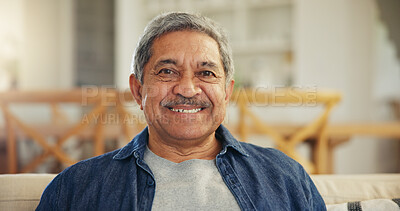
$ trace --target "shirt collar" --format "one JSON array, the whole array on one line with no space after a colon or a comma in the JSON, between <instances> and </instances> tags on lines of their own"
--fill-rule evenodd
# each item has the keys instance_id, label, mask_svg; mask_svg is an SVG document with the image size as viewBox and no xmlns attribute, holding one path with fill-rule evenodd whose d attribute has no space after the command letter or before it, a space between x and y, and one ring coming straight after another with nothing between
<instances>
[{"instance_id":1,"label":"shirt collar","mask_svg":"<svg viewBox=\"0 0 400 211\"><path fill-rule=\"evenodd\" d=\"M245 156L249 156L248 154L242 146L241 142L240 142L236 139L233 136L226 127L225 128L222 124L217 128L216 132L217 140L218 138L221 142L222 141L223 148L220 154L225 154L229 147L237 151L243 155Z\"/></svg>"},{"instance_id":2,"label":"shirt collar","mask_svg":"<svg viewBox=\"0 0 400 211\"><path fill-rule=\"evenodd\" d=\"M133 138L134 139L130 142L119 151L113 158L118 160L122 160L127 158L131 156L132 154L136 157L142 157L148 141L148 127L146 127L146 128Z\"/></svg>"},{"instance_id":3,"label":"shirt collar","mask_svg":"<svg viewBox=\"0 0 400 211\"><path fill-rule=\"evenodd\" d=\"M148 126L143 131L133 138L134 139L121 149L113 158L118 160L122 160L127 158L133 155L137 158L140 157L142 158L148 141ZM243 148L240 142L234 138L230 132L221 124L216 131L216 136L222 143L223 148L220 154L225 154L228 148L232 148L240 153L245 156L249 156Z\"/></svg>"}]
</instances>

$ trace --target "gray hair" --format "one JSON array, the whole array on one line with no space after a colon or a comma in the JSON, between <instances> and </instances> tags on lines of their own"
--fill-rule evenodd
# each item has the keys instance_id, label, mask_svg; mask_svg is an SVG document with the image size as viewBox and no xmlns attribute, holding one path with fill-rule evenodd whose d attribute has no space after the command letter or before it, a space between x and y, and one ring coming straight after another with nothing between
<instances>
[{"instance_id":1,"label":"gray hair","mask_svg":"<svg viewBox=\"0 0 400 211\"><path fill-rule=\"evenodd\" d=\"M200 15L181 12L168 12L160 15L154 18L146 27L143 34L138 43L136 48L131 67L131 71L139 81L143 84L143 73L145 64L148 62L152 55L152 47L154 40L169 32L182 31L186 30L202 32L206 34L215 40L218 44L221 58L226 78L226 83L232 80L234 72L234 68L231 48L230 48L226 34L223 29L210 19Z\"/></svg>"}]
</instances>

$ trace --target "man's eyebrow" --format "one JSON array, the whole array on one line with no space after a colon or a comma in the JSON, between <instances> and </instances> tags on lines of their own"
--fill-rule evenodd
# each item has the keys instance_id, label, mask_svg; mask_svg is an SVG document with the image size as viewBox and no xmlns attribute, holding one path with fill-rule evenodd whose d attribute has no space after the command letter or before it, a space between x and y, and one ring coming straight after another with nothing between
<instances>
[{"instance_id":1,"label":"man's eyebrow","mask_svg":"<svg viewBox=\"0 0 400 211\"><path fill-rule=\"evenodd\" d=\"M198 67L206 67L210 68L215 69L217 68L217 64L211 61L202 61L204 62L199 62L198 65Z\"/></svg>"},{"instance_id":2,"label":"man's eyebrow","mask_svg":"<svg viewBox=\"0 0 400 211\"><path fill-rule=\"evenodd\" d=\"M157 69L161 66L165 65L166 64L171 64L175 65L177 64L176 60L170 59L164 59L166 60L162 60L158 62L157 62L154 68Z\"/></svg>"}]
</instances>

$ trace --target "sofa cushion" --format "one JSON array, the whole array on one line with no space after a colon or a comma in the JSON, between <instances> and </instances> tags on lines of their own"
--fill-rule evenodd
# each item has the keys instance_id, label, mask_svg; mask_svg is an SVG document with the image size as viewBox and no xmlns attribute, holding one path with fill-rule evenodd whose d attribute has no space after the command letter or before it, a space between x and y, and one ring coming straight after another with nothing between
<instances>
[{"instance_id":1,"label":"sofa cushion","mask_svg":"<svg viewBox=\"0 0 400 211\"><path fill-rule=\"evenodd\" d=\"M324 200L326 204L336 204L354 201L362 201L374 199L387 199L400 198L400 174L368 174L364 175L360 174L361 175L312 175L311 177Z\"/></svg>"},{"instance_id":2,"label":"sofa cushion","mask_svg":"<svg viewBox=\"0 0 400 211\"><path fill-rule=\"evenodd\" d=\"M57 175L53 174L14 174L10 175L8 174L0 175L0 206L1 210L34 210L38 204L42 193L45 188L50 181Z\"/></svg>"}]
</instances>

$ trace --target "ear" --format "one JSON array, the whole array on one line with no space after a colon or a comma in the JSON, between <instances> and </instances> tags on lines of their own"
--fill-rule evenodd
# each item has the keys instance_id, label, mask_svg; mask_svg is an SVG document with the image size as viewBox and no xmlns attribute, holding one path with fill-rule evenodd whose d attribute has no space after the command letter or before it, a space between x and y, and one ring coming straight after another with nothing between
<instances>
[{"instance_id":1,"label":"ear","mask_svg":"<svg viewBox=\"0 0 400 211\"><path fill-rule=\"evenodd\" d=\"M142 95L141 93L142 89L142 85L139 81L135 76L134 74L131 74L129 79L130 89L133 96L135 100L138 104L139 105L141 110L143 110L142 101Z\"/></svg>"},{"instance_id":2,"label":"ear","mask_svg":"<svg viewBox=\"0 0 400 211\"><path fill-rule=\"evenodd\" d=\"M232 79L226 86L226 94L225 99L226 103L228 103L233 92L234 84L234 80Z\"/></svg>"}]
</instances>

